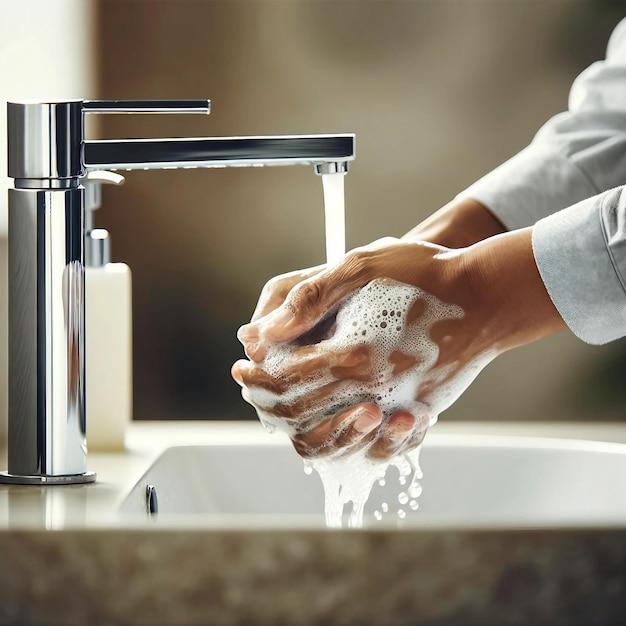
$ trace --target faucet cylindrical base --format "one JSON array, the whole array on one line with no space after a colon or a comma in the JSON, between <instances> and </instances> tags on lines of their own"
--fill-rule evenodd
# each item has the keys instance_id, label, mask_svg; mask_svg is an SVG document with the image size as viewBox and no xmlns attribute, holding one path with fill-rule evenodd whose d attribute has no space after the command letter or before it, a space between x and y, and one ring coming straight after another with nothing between
<instances>
[{"instance_id":1,"label":"faucet cylindrical base","mask_svg":"<svg viewBox=\"0 0 626 626\"><path fill-rule=\"evenodd\" d=\"M8 442L8 472L4 475L25 484L60 482L85 482L80 478L86 474L84 328L84 310L83 188L77 186L69 189L10 189L9 194L9 415Z\"/></svg>"}]
</instances>

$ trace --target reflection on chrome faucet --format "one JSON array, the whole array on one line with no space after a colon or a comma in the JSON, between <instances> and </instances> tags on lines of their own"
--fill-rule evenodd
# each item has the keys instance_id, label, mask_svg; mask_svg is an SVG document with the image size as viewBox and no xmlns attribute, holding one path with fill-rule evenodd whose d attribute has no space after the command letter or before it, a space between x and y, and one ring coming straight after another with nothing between
<instances>
[{"instance_id":1,"label":"reflection on chrome faucet","mask_svg":"<svg viewBox=\"0 0 626 626\"><path fill-rule=\"evenodd\" d=\"M72 261L66 265L63 274L64 329L64 337L67 342L67 373L66 377L67 385L67 422L77 423L77 430L80 434L83 447L86 432L85 423L85 403L84 378L81 374L85 371L84 361L85 357L84 351L80 349L85 326L83 302L84 298L84 266L77 261ZM63 450L55 452L63 455Z\"/></svg>"},{"instance_id":2,"label":"reflection on chrome faucet","mask_svg":"<svg viewBox=\"0 0 626 626\"><path fill-rule=\"evenodd\" d=\"M84 213L85 191L80 182L90 170L236 167L310 164L318 174L331 171L346 171L355 154L354 134L323 135L86 140L84 133L85 113L210 113L209 100L153 101L73 101L7 103L8 143L8 175L15 180L9 194L9 446L8 471L0 473L0 482L31 484L59 484L92 482L96 475L86 471L85 415L84 250Z\"/></svg>"}]
</instances>

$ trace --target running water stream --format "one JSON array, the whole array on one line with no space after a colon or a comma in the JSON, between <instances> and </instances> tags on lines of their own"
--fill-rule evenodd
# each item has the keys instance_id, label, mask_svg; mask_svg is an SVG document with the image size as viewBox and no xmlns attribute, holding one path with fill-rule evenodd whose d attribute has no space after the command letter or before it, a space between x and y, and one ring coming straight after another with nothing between
<instances>
[{"instance_id":1,"label":"running water stream","mask_svg":"<svg viewBox=\"0 0 626 626\"><path fill-rule=\"evenodd\" d=\"M328 265L332 265L338 262L345 254L345 204L344 183L345 173L324 174L322 176L322 181L324 197L325 223L326 261Z\"/></svg>"},{"instance_id":2,"label":"running water stream","mask_svg":"<svg viewBox=\"0 0 626 626\"><path fill-rule=\"evenodd\" d=\"M398 469L400 486L404 486L410 480L409 485L399 493L398 499L401 505L410 501L410 509L417 509L417 498L422 491L418 481L422 475L418 462L419 448L411 453L399 456L385 463L374 462L368 459L364 450L351 455L339 457L322 457L305 461L305 472L310 473L314 468L320 476L325 492L325 514L327 527L342 527L346 507L348 527L358 528L363 525L364 506L376 481L384 486L387 469L393 465ZM329 266L339 262L346 252L345 235L345 210L344 173L322 174L325 215L326 262ZM389 505L385 502L375 511L374 518L380 521L389 510ZM401 506L396 509L399 520L406 516L405 508Z\"/></svg>"}]
</instances>

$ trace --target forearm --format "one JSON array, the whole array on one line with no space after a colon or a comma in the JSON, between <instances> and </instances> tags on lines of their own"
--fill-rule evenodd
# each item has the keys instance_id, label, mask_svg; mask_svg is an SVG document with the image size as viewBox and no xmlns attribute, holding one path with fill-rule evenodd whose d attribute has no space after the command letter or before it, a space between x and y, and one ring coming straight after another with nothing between
<instances>
[{"instance_id":1,"label":"forearm","mask_svg":"<svg viewBox=\"0 0 626 626\"><path fill-rule=\"evenodd\" d=\"M449 203L434 213L403 236L402 240L413 241L426 241L454 249L466 247L492 236L507 231L493 214L482 204L476 200L469 198L461 200L455 200Z\"/></svg>"}]
</instances>

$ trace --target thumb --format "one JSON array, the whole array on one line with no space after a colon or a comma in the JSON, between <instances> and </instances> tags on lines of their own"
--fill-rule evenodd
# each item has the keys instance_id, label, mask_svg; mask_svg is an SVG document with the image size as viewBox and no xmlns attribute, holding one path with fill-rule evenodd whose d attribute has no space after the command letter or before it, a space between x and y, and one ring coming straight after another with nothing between
<instances>
[{"instance_id":1,"label":"thumb","mask_svg":"<svg viewBox=\"0 0 626 626\"><path fill-rule=\"evenodd\" d=\"M393 260L398 246L402 249L408 249L407 244L399 244L395 238L388 237L351 251L339 262L293 286L282 305L258 322L258 333L264 340L276 342L290 341L310 330L336 310L342 300L375 279L388 276L394 264Z\"/></svg>"},{"instance_id":2,"label":"thumb","mask_svg":"<svg viewBox=\"0 0 626 626\"><path fill-rule=\"evenodd\" d=\"M280 306L284 301L289 292L295 285L321 271L326 266L317 266L315 267L299 270L280 275L273 278L266 283L262 290L256 307L251 320L254 322L267 315Z\"/></svg>"},{"instance_id":3,"label":"thumb","mask_svg":"<svg viewBox=\"0 0 626 626\"><path fill-rule=\"evenodd\" d=\"M343 261L323 272L309 278L294 286L288 294L282 305L260 321L259 333L263 340L273 342L288 342L311 330L319 323L327 319L337 308L340 302L370 281L373 277L358 253L350 253Z\"/></svg>"}]
</instances>

